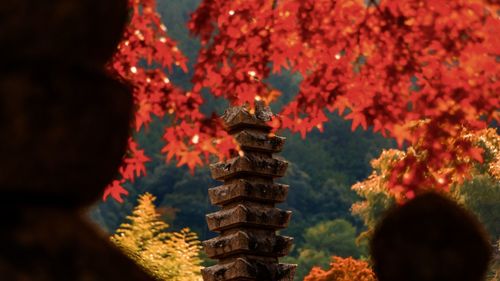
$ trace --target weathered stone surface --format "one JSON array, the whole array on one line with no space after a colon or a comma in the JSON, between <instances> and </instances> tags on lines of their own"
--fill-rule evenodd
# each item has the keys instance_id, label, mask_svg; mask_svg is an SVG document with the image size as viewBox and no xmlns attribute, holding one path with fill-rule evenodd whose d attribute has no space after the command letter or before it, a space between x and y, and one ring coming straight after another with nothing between
<instances>
[{"instance_id":1,"label":"weathered stone surface","mask_svg":"<svg viewBox=\"0 0 500 281\"><path fill-rule=\"evenodd\" d=\"M209 229L213 231L221 231L229 228L242 227L250 227L255 226L264 229L282 229L287 226L291 216L291 212L269 207L254 205L249 205L239 204L231 208L207 215L207 221Z\"/></svg>"},{"instance_id":2,"label":"weathered stone surface","mask_svg":"<svg viewBox=\"0 0 500 281\"><path fill-rule=\"evenodd\" d=\"M280 203L285 201L288 191L288 186L281 184L273 184L253 183L247 180L242 179L230 184L224 185L209 189L209 195L212 204L221 206L233 202L240 200L245 200L257 202L276 203Z\"/></svg>"},{"instance_id":3,"label":"weathered stone surface","mask_svg":"<svg viewBox=\"0 0 500 281\"><path fill-rule=\"evenodd\" d=\"M267 158L261 155L246 154L243 156L239 156L231 159L225 162L221 162L210 165L210 168L213 178L217 180L226 180L228 179L246 175L254 175L272 178L285 176L284 175L288 166L288 162L273 158Z\"/></svg>"},{"instance_id":4,"label":"weathered stone surface","mask_svg":"<svg viewBox=\"0 0 500 281\"><path fill-rule=\"evenodd\" d=\"M239 156L210 166L212 177L217 180L224 181L224 185L209 189L209 194L212 204L223 207L220 211L207 215L208 228L213 231L220 232L221 236L203 242L205 251L210 258L219 259L219 264L204 269L202 273L205 281L245 280L252 281L292 281L296 265L279 264L278 258L287 255L292 245L293 238L276 235L276 230L285 228L290 220L291 212L274 208L276 203L284 202L288 192L288 186L274 183L273 178L284 176L288 165L286 161L275 158L271 155L282 150L286 139L270 134L271 128L268 124L273 115L269 108L261 102L256 102L254 110L248 106L234 107L227 110L223 117L227 132L233 135L239 146L240 151Z\"/></svg>"},{"instance_id":5,"label":"weathered stone surface","mask_svg":"<svg viewBox=\"0 0 500 281\"><path fill-rule=\"evenodd\" d=\"M209 257L215 259L220 259L237 254L246 254L276 257L282 257L288 254L293 242L293 238L284 236L268 235L262 235L262 233L257 233L238 231L236 233L221 237L217 237L203 242L204 248Z\"/></svg>"},{"instance_id":6,"label":"weathered stone surface","mask_svg":"<svg viewBox=\"0 0 500 281\"><path fill-rule=\"evenodd\" d=\"M242 150L251 150L268 152L277 153L282 151L286 139L285 138L273 135L269 135L268 133L256 131L245 130L234 134L233 136L239 145Z\"/></svg>"},{"instance_id":7,"label":"weathered stone surface","mask_svg":"<svg viewBox=\"0 0 500 281\"><path fill-rule=\"evenodd\" d=\"M248 280L271 281L292 281L296 266L287 264L272 264L249 260L243 258L239 258L235 261L230 263L208 267L202 270L202 274L205 281L218 281L241 280L241 281Z\"/></svg>"},{"instance_id":8,"label":"weathered stone surface","mask_svg":"<svg viewBox=\"0 0 500 281\"><path fill-rule=\"evenodd\" d=\"M233 132L242 129L256 128L261 129L265 131L269 131L272 127L267 124L267 122L271 121L273 115L269 107L265 106L261 103L256 103L256 106L252 115L252 109L248 106L234 107L228 108L222 117L226 128L229 132Z\"/></svg>"}]
</instances>

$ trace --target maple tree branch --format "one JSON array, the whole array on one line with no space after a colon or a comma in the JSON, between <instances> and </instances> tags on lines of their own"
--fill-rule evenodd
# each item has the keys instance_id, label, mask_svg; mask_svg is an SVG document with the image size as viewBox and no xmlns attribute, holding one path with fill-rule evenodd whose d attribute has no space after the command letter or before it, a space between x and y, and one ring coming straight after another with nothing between
<instances>
[{"instance_id":1,"label":"maple tree branch","mask_svg":"<svg viewBox=\"0 0 500 281\"><path fill-rule=\"evenodd\" d=\"M363 20L360 24L358 29L357 30L356 34L357 38L357 43L359 48L360 41L361 29L364 26L366 26L366 24L368 17L368 10L369 6L367 6L365 10L366 11L365 16Z\"/></svg>"},{"instance_id":2,"label":"maple tree branch","mask_svg":"<svg viewBox=\"0 0 500 281\"><path fill-rule=\"evenodd\" d=\"M369 0L368 5L367 4L368 8L370 5L376 6L375 7L377 11L380 15L381 16L383 16L383 12L380 8L379 3L376 2L376 0Z\"/></svg>"},{"instance_id":3,"label":"maple tree branch","mask_svg":"<svg viewBox=\"0 0 500 281\"><path fill-rule=\"evenodd\" d=\"M278 4L278 0L275 0L273 1L272 10L276 10Z\"/></svg>"}]
</instances>

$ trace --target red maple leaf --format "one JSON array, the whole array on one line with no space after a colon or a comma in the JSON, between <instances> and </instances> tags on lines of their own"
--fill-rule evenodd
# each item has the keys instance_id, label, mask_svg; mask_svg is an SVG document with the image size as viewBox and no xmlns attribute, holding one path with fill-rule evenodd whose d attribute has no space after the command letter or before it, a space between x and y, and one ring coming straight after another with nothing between
<instances>
[{"instance_id":1,"label":"red maple leaf","mask_svg":"<svg viewBox=\"0 0 500 281\"><path fill-rule=\"evenodd\" d=\"M103 195L103 200L105 200L110 196L120 203L123 203L122 195L127 195L130 193L122 187L122 182L117 180L114 180L105 190L104 194Z\"/></svg>"},{"instance_id":2,"label":"red maple leaf","mask_svg":"<svg viewBox=\"0 0 500 281\"><path fill-rule=\"evenodd\" d=\"M137 106L136 129L146 126L156 116L172 115L172 123L166 128L164 152L168 160L175 160L191 169L207 161L211 154L221 157L232 149L215 118L205 116L199 109L204 102L200 92L205 87L215 96L224 98L233 104L251 103L257 98L269 103L278 97L277 91L268 82L271 73L286 70L301 78L299 91L291 101L283 106L280 125L304 136L315 128L321 130L326 118L324 110L338 110L341 116L347 108L350 112L345 118L352 121L352 128L372 128L396 139L401 146L405 142L429 153L425 161L405 161L395 177L393 184L411 192L419 185L432 184L442 178L435 173L445 165L443 159L457 167L456 172L465 170L460 161L461 157L468 157L480 162L483 154L466 143L454 142L462 126L470 130L480 130L493 120L500 121L500 96L499 29L498 6L490 1L443 1L425 0L416 6L413 0L390 1L386 0L366 2L355 0L301 0L279 1L251 0L246 1L204 0L191 17L189 29L201 39L201 48L192 78L194 91L186 92L172 85L166 73L176 67L186 70L186 59L168 35L156 10L154 0L131 1L131 20L112 64L115 74L132 85ZM138 153L136 160L129 160L130 167L123 168L123 178L132 179L132 174L144 174L145 155ZM402 175L412 170L413 180L399 183ZM415 130L411 127L422 120L426 121ZM138 62L148 62L146 67Z\"/></svg>"}]
</instances>

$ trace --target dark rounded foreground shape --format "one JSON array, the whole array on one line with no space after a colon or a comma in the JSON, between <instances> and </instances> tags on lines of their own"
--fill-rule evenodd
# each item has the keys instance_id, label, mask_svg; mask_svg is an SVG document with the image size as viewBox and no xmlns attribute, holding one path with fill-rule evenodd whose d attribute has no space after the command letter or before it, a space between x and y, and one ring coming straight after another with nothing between
<instances>
[{"instance_id":1,"label":"dark rounded foreground shape","mask_svg":"<svg viewBox=\"0 0 500 281\"><path fill-rule=\"evenodd\" d=\"M0 6L0 57L3 66L6 60L14 59L18 63L20 59L38 60L42 58L52 61L62 61L68 63L82 63L100 66L104 65L114 53L122 35L128 12L127 1L113 0L42 0L2 0Z\"/></svg>"},{"instance_id":2,"label":"dark rounded foreground shape","mask_svg":"<svg viewBox=\"0 0 500 281\"><path fill-rule=\"evenodd\" d=\"M105 64L112 56L122 35L127 15L127 0L1 0L0 6L0 176L0 281L113 281L148 281L152 278L111 244L107 234L100 233L82 214L84 209L102 195L105 187L116 175L126 149L132 116L133 102L130 89L106 74Z\"/></svg>"},{"instance_id":3,"label":"dark rounded foreground shape","mask_svg":"<svg viewBox=\"0 0 500 281\"><path fill-rule=\"evenodd\" d=\"M8 72L0 70L0 154L2 158L0 165L0 189L3 194L0 202L11 205L15 204L58 205L62 207L74 208L90 204L102 195L104 187L116 176L122 158L126 150L132 107L132 100L128 89L105 75L78 68L49 65L42 69L35 65L30 65L23 69L12 69Z\"/></svg>"},{"instance_id":4,"label":"dark rounded foreground shape","mask_svg":"<svg viewBox=\"0 0 500 281\"><path fill-rule=\"evenodd\" d=\"M475 217L453 201L441 195L429 193L417 197L406 204L389 211L377 227L371 242L371 254L373 259L375 272L380 281L482 281L486 273L491 256L491 245L483 227Z\"/></svg>"}]
</instances>

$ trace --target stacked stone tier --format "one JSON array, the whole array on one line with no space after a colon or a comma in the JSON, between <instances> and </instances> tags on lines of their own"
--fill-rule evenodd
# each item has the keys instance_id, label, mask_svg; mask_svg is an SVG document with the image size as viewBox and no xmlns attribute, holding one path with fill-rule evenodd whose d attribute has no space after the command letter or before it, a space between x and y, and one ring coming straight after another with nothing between
<instances>
[{"instance_id":1,"label":"stacked stone tier","mask_svg":"<svg viewBox=\"0 0 500 281\"><path fill-rule=\"evenodd\" d=\"M237 179L231 183L213 188L209 189L209 196L213 205L223 206L236 201L242 201L242 200L266 203L280 203L284 202L288 193L288 185L269 183L255 183L245 179Z\"/></svg>"},{"instance_id":2,"label":"stacked stone tier","mask_svg":"<svg viewBox=\"0 0 500 281\"><path fill-rule=\"evenodd\" d=\"M292 245L293 239L289 237L276 235L274 233L262 233L262 231L254 230L248 229L250 230L238 230L234 233L212 239L204 242L205 251L210 258L215 259L222 259L241 254L248 255L255 255L270 257L282 257L287 255Z\"/></svg>"},{"instance_id":3,"label":"stacked stone tier","mask_svg":"<svg viewBox=\"0 0 500 281\"><path fill-rule=\"evenodd\" d=\"M262 281L289 281L293 280L296 265L272 263L258 260L251 260L242 258L238 258L233 261L225 264L220 264L204 269L203 274L204 281L219 281L223 280L228 281L253 281L257 280Z\"/></svg>"},{"instance_id":4,"label":"stacked stone tier","mask_svg":"<svg viewBox=\"0 0 500 281\"><path fill-rule=\"evenodd\" d=\"M261 104L257 104L254 110L244 107L235 107L228 109L223 117L226 129L234 138L238 144L239 152L236 156L226 161L217 163L210 166L212 177L225 183L208 191L212 205L220 206L221 210L207 215L208 229L221 233L218 237L202 242L208 257L219 260L217 265L202 270L204 281L248 280L271 281L292 281L296 265L279 264L278 258L286 256L291 249L293 238L275 234L277 230L286 228L290 220L291 212L276 208L275 204L285 201L288 191L288 185L274 183L274 179L284 176L289 163L272 155L283 150L285 139L271 133L271 128L268 124L272 116L270 110Z\"/></svg>"},{"instance_id":5,"label":"stacked stone tier","mask_svg":"<svg viewBox=\"0 0 500 281\"><path fill-rule=\"evenodd\" d=\"M266 156L267 155L261 154L251 153L243 151L243 155L232 158L225 162L219 162L210 166L212 177L216 180L222 181L238 177L253 176L258 176L266 178L270 178L283 177L288 166L287 162L282 160Z\"/></svg>"},{"instance_id":6,"label":"stacked stone tier","mask_svg":"<svg viewBox=\"0 0 500 281\"><path fill-rule=\"evenodd\" d=\"M254 204L248 204L240 203L232 207L213 213L207 215L207 222L210 230L218 232L229 229L239 227L257 227L265 229L281 229L286 228L291 216L291 212L282 210L276 208Z\"/></svg>"}]
</instances>

